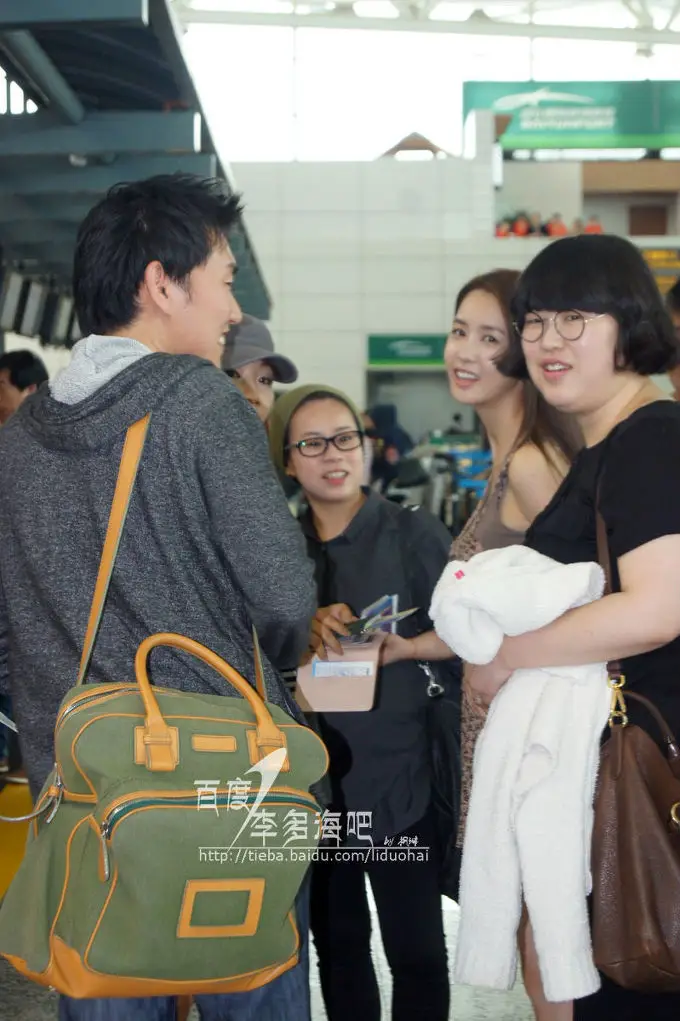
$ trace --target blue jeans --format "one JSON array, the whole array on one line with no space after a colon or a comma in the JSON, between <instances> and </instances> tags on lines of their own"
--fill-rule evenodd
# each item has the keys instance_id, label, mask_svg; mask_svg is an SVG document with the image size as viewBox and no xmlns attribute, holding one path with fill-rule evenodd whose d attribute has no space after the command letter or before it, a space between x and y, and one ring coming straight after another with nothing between
<instances>
[{"instance_id":1,"label":"blue jeans","mask_svg":"<svg viewBox=\"0 0 680 1021\"><path fill-rule=\"evenodd\" d=\"M311 1021L309 981L309 881L307 876L298 896L296 907L298 927L301 941L299 963L267 985L251 992L244 993L196 996L194 1000L202 1021ZM87 999L77 1000L61 996L58 1021L177 1021L175 997L127 999Z\"/></svg>"}]
</instances>

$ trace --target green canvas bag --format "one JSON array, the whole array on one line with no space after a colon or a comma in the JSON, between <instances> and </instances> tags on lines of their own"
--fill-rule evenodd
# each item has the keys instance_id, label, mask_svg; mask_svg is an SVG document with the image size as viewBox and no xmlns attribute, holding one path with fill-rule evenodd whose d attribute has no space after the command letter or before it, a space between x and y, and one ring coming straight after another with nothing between
<instances>
[{"instance_id":1,"label":"green canvas bag","mask_svg":"<svg viewBox=\"0 0 680 1021\"><path fill-rule=\"evenodd\" d=\"M266 984L297 963L299 944L293 905L320 835L319 807L309 788L327 771L327 754L321 739L264 699L264 680L257 638L253 638L258 691L216 653L180 634L157 634L146 639L135 654L135 680L83 686L102 612L149 421L148 417L128 429L94 596L77 684L64 697L55 727L55 766L39 797L31 821L25 857L0 907L0 953L21 973L70 997L142 997L247 991ZM149 685L148 658L157 646L170 646L201 659L223 677L242 697L203 695Z\"/></svg>"}]
</instances>

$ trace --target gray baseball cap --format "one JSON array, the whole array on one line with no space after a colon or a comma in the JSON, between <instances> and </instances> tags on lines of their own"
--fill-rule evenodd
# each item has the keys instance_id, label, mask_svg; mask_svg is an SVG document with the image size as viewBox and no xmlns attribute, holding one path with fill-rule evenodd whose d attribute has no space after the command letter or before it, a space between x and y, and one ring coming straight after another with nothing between
<instances>
[{"instance_id":1,"label":"gray baseball cap","mask_svg":"<svg viewBox=\"0 0 680 1021\"><path fill-rule=\"evenodd\" d=\"M270 331L264 322L254 317L244 314L240 323L230 328L225 338L225 343L221 366L225 370L237 369L254 362L263 361L270 365L274 373L275 381L281 383L294 383L298 377L298 371L294 363L284 356L276 353Z\"/></svg>"}]
</instances>

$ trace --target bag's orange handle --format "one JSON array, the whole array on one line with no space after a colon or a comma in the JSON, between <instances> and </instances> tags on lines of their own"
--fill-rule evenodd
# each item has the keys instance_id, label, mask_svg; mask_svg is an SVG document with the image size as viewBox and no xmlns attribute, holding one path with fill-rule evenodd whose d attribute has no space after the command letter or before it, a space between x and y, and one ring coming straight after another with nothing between
<instances>
[{"instance_id":1,"label":"bag's orange handle","mask_svg":"<svg viewBox=\"0 0 680 1021\"><path fill-rule=\"evenodd\" d=\"M151 771L172 771L178 762L174 751L172 731L163 717L148 677L147 663L150 653L159 646L169 646L191 654L211 667L233 686L248 702L256 718L257 744L263 756L278 748L286 747L285 737L280 729L276 726L264 701L250 683L225 661L205 646L182 635L171 633L158 633L147 638L140 644L135 659L135 672L145 710L145 731L144 742L147 749L147 762Z\"/></svg>"}]
</instances>

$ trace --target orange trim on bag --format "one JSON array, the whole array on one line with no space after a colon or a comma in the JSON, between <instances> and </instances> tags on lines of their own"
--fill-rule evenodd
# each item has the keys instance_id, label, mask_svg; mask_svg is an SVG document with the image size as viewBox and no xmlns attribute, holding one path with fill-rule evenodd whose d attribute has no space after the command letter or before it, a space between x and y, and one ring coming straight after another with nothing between
<instances>
[{"instance_id":1,"label":"orange trim on bag","mask_svg":"<svg viewBox=\"0 0 680 1021\"><path fill-rule=\"evenodd\" d=\"M179 731L177 727L168 727L167 731L171 742L165 747L153 744L145 726L134 728L134 760L136 765L141 765L152 771L173 771L179 763ZM154 762L154 756L158 756L161 751L160 761Z\"/></svg>"},{"instance_id":2,"label":"orange trim on bag","mask_svg":"<svg viewBox=\"0 0 680 1021\"><path fill-rule=\"evenodd\" d=\"M251 729L246 732L250 761L252 765L259 763L265 756L275 750L275 746L262 746L257 743L257 730ZM290 771L290 766L288 754L287 753L280 771L285 772ZM287 748L287 742L283 745Z\"/></svg>"},{"instance_id":3,"label":"orange trim on bag","mask_svg":"<svg viewBox=\"0 0 680 1021\"><path fill-rule=\"evenodd\" d=\"M191 742L192 750L198 752L229 753L236 752L237 748L237 741L235 737L231 735L215 735L195 734L191 736Z\"/></svg>"},{"instance_id":4,"label":"orange trim on bag","mask_svg":"<svg viewBox=\"0 0 680 1021\"><path fill-rule=\"evenodd\" d=\"M96 805L98 800L96 795L88 794L79 794L64 790L62 793L62 799L67 802L85 804Z\"/></svg>"},{"instance_id":5,"label":"orange trim on bag","mask_svg":"<svg viewBox=\"0 0 680 1021\"><path fill-rule=\"evenodd\" d=\"M95 692L92 690L88 691L87 688L93 689L98 686L93 685L89 685L84 688L81 686L77 689L77 693L66 703L62 705L55 723L55 730L58 729L64 715L67 711L80 701L84 699L89 700ZM136 682L125 682L123 683L113 683L102 686L100 686L102 701L107 700L124 692L128 693L138 689ZM103 691L104 686L110 688L110 691Z\"/></svg>"},{"instance_id":6,"label":"orange trim on bag","mask_svg":"<svg viewBox=\"0 0 680 1021\"><path fill-rule=\"evenodd\" d=\"M183 895L177 929L178 939L249 937L254 936L259 926L265 889L265 880L261 878L245 879L187 880ZM191 922L196 899L201 894L234 893L246 891L249 895L244 919L242 923L225 925L196 925Z\"/></svg>"},{"instance_id":7,"label":"orange trim on bag","mask_svg":"<svg viewBox=\"0 0 680 1021\"><path fill-rule=\"evenodd\" d=\"M155 798L161 799L182 798L195 798L195 802L189 805L183 804L175 804L168 800L162 804L148 805L142 804L130 810L123 818L129 818L141 812L171 810L198 811L198 796L196 790L171 790L167 789L157 790L146 789L141 791L133 791L126 793L107 803L106 808L107 815L114 811L118 806L131 800ZM289 795L296 800L279 802L280 807L291 806L300 809L299 799L304 798L309 799L309 811L314 812L314 805L318 805L313 795L303 789L283 787L271 787L270 794ZM214 789L217 795L228 796L230 792L228 787L219 787ZM109 835L109 840L122 820L118 819L114 824Z\"/></svg>"},{"instance_id":8,"label":"orange trim on bag","mask_svg":"<svg viewBox=\"0 0 680 1021\"><path fill-rule=\"evenodd\" d=\"M75 745L87 728L103 719L109 719L114 718L144 720L144 713L105 713L92 718L85 722L74 737L71 746L71 758L73 764L96 800L98 800L94 786L81 767L76 754ZM245 728L253 728L252 721L228 718L221 718L210 716L196 716L192 714L165 714L163 719L177 721L185 720L194 723L204 721L220 724L229 724ZM322 746L326 755L326 772L329 764L327 748L318 736L296 722L276 724L285 739L285 729L301 729L314 737ZM258 749L257 758L253 759L251 754L251 763L255 765L272 747L265 750ZM186 692L162 690L167 694L186 695ZM73 794L73 799L82 798L89 802L90 796ZM289 771L288 758L284 762L283 771ZM63 776L63 771L58 763L59 773ZM136 764L146 764L139 762L135 759Z\"/></svg>"},{"instance_id":9,"label":"orange trim on bag","mask_svg":"<svg viewBox=\"0 0 680 1021\"><path fill-rule=\"evenodd\" d=\"M71 859L72 843L81 825L97 826L91 814L75 825L66 842L64 880L60 898L49 932L50 959L46 968L43 972L34 972L23 958L7 953L0 954L20 973L38 984L55 989L61 994L76 998L89 998L169 996L246 992L266 985L298 963L300 940L293 910L287 916L295 936L295 949L290 958L280 964L230 977L200 980L173 980L112 975L95 971L88 966L88 957L118 881L118 870L115 865L110 890L82 959L77 951L67 945L55 932L67 893L72 869Z\"/></svg>"},{"instance_id":10,"label":"orange trim on bag","mask_svg":"<svg viewBox=\"0 0 680 1021\"><path fill-rule=\"evenodd\" d=\"M109 975L89 969L76 951L69 947L58 937L54 937L49 968L43 973L32 972L23 959L7 954L2 954L19 973L42 986L51 987L61 994L74 998L121 998L192 995L249 992L268 984L297 964L299 960L299 937L297 929L291 919L296 935L296 949L293 955L281 964L229 978L181 980L149 979L134 977Z\"/></svg>"},{"instance_id":11,"label":"orange trim on bag","mask_svg":"<svg viewBox=\"0 0 680 1021\"><path fill-rule=\"evenodd\" d=\"M76 753L76 743L89 726L103 719L119 718L124 719L144 720L144 713L114 713L103 713L86 721L74 736L71 745L71 762L89 790L91 794L79 794L64 790L64 800L80 801L84 803L95 803L99 800L94 785L79 763ZM260 761L272 748L258 746L256 738L257 732L253 727L252 722L238 719L209 716L198 716L191 714L166 714L163 719L177 721L185 720L194 723L205 721L215 724L227 724L250 729L246 729L250 760L253 765ZM287 747L285 730L302 728L308 734L314 737L321 746L324 752L326 763L324 774L328 771L329 765L328 751L324 743L318 736L295 721L287 723L277 724L278 731L284 739L284 747ZM188 693L173 689L157 689L165 695L171 695L177 697L183 696ZM124 686L126 691L111 692L111 698L130 693L130 686ZM136 765L146 765L146 760L140 760L136 746L134 752ZM290 768L288 754L282 766L282 772L288 772ZM62 780L64 771L58 758L57 767Z\"/></svg>"}]
</instances>

